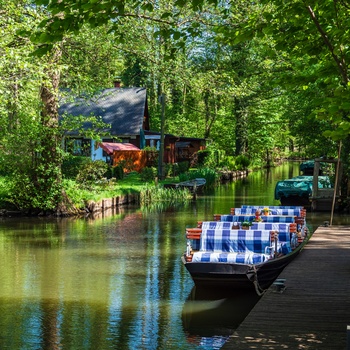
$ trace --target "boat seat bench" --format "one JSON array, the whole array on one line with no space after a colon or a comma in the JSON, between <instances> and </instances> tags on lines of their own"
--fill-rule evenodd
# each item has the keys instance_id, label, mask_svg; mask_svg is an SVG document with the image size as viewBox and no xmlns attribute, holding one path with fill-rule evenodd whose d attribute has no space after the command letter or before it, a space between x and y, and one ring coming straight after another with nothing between
<instances>
[{"instance_id":1,"label":"boat seat bench","mask_svg":"<svg viewBox=\"0 0 350 350\"><path fill-rule=\"evenodd\" d=\"M279 234L279 241L283 241L285 242L290 240L290 233L297 232L297 223L255 223L253 222L250 228L252 230L262 230L277 231ZM202 229L224 229L229 230L234 229L232 223L233 222L209 221L205 221L203 222L199 222L197 228L186 228L186 235L187 239L194 240L199 240L201 236ZM237 223L240 225L242 223Z\"/></svg>"},{"instance_id":2,"label":"boat seat bench","mask_svg":"<svg viewBox=\"0 0 350 350\"><path fill-rule=\"evenodd\" d=\"M271 207L265 207L269 209L269 215L279 215L292 216L305 217L306 215L306 210L302 208L288 209L275 208ZM262 213L264 208L260 207L262 208L231 208L230 213L232 215L256 215L256 213L259 209ZM264 216L263 214L260 215Z\"/></svg>"},{"instance_id":3,"label":"boat seat bench","mask_svg":"<svg viewBox=\"0 0 350 350\"><path fill-rule=\"evenodd\" d=\"M195 252L193 255L192 262L214 262L231 263L252 264L256 264L261 263L269 259L269 254L263 254L251 252L237 252L233 253L223 252Z\"/></svg>"},{"instance_id":4,"label":"boat seat bench","mask_svg":"<svg viewBox=\"0 0 350 350\"><path fill-rule=\"evenodd\" d=\"M192 248L197 251L193 252L192 262L223 262L246 263L260 263L270 258L275 246L274 239L274 231L268 230L242 230L221 228L209 229L203 228L201 234L200 239L192 241ZM291 251L290 246L290 231L283 234L278 236L277 251L281 253L286 254ZM281 241L281 239L286 239L286 241Z\"/></svg>"}]
</instances>

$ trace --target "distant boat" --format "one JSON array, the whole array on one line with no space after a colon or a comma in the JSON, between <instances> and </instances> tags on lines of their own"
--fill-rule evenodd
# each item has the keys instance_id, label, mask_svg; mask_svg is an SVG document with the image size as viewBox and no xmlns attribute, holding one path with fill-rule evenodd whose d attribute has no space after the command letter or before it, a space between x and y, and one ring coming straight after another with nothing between
<instances>
[{"instance_id":1,"label":"distant boat","mask_svg":"<svg viewBox=\"0 0 350 350\"><path fill-rule=\"evenodd\" d=\"M194 179L177 183L165 184L164 183L164 188L173 188L177 189L186 188L190 190L191 192L195 193L203 187L206 183L206 179L204 178L196 178Z\"/></svg>"},{"instance_id":2,"label":"distant boat","mask_svg":"<svg viewBox=\"0 0 350 350\"><path fill-rule=\"evenodd\" d=\"M313 176L314 175L315 161L316 160L309 160L302 162L299 166L299 170L301 175L305 175L305 176L309 175ZM320 166L318 171L318 175L323 175L323 167L327 166L326 165L326 163L322 162L321 161Z\"/></svg>"},{"instance_id":3,"label":"distant boat","mask_svg":"<svg viewBox=\"0 0 350 350\"><path fill-rule=\"evenodd\" d=\"M334 158L322 158L306 161L300 164L299 168L301 175L288 179L282 180L277 182L275 188L274 198L280 201L281 205L300 205L309 208L313 211L326 211L338 209L342 200L341 193L341 187L338 180L341 176L342 171L341 162Z\"/></svg>"},{"instance_id":4,"label":"distant boat","mask_svg":"<svg viewBox=\"0 0 350 350\"><path fill-rule=\"evenodd\" d=\"M196 286L212 286L236 289L254 289L260 295L271 285L286 266L298 255L309 239L309 233L306 226L305 218L306 210L300 207L244 207L235 209L235 213L228 215L216 215L215 218L222 221L199 222L199 227L186 230L187 242L187 249L181 260L190 274ZM251 226L247 229L242 229L242 223L249 220ZM259 215L263 208L269 208L269 215Z\"/></svg>"},{"instance_id":5,"label":"distant boat","mask_svg":"<svg viewBox=\"0 0 350 350\"><path fill-rule=\"evenodd\" d=\"M297 176L290 179L282 180L277 182L275 188L274 198L280 201L281 205L299 205L307 207L311 205L311 198L313 191L313 183L314 179L313 176ZM328 188L332 188L332 185L329 176L318 176L318 188L324 189Z\"/></svg>"}]
</instances>

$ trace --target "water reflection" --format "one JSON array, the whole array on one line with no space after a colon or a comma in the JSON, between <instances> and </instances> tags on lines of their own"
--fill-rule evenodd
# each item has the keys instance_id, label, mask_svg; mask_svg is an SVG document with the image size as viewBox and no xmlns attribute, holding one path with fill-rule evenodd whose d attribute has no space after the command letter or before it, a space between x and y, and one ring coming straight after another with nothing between
<instances>
[{"instance_id":1,"label":"water reflection","mask_svg":"<svg viewBox=\"0 0 350 350\"><path fill-rule=\"evenodd\" d=\"M204 288L193 287L184 305L182 312L182 319L184 328L186 332L188 341L197 345L210 344L213 349L218 349L225 343L228 338L243 320L252 308L258 302L259 298L254 291L236 292L228 289Z\"/></svg>"},{"instance_id":2,"label":"water reflection","mask_svg":"<svg viewBox=\"0 0 350 350\"><path fill-rule=\"evenodd\" d=\"M228 213L231 207L246 204L276 204L273 198L274 182L289 175L289 167L283 166L269 172L265 171L250 174L248 178L220 186L211 194L202 194L195 202L183 203L160 208L143 210L133 207L120 208L109 215L102 214L92 219L0 218L0 349L97 349L210 349L219 348L244 317L256 301L256 295L227 295L214 291L193 290L193 283L189 275L182 265L180 258L186 246L185 227L195 227L199 220L211 220L214 213ZM308 216L308 223L315 226L330 218L324 213ZM348 217L335 216L334 224L343 223Z\"/></svg>"}]
</instances>

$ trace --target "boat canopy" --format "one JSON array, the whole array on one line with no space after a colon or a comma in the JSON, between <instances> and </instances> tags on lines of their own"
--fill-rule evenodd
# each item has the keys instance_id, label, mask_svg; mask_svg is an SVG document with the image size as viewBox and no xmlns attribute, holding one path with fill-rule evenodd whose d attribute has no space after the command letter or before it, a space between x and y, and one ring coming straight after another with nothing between
<instances>
[{"instance_id":1,"label":"boat canopy","mask_svg":"<svg viewBox=\"0 0 350 350\"><path fill-rule=\"evenodd\" d=\"M279 200L283 197L297 196L302 197L310 197L312 194L313 176L297 176L286 180L278 181L275 188L275 199ZM318 188L332 188L332 185L329 176L318 176Z\"/></svg>"}]
</instances>

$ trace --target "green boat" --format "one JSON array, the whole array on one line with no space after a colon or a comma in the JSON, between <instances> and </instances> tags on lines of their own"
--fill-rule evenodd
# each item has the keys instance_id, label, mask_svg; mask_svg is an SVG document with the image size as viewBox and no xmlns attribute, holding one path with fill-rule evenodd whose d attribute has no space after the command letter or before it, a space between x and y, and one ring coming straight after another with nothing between
<instances>
[{"instance_id":1,"label":"green boat","mask_svg":"<svg viewBox=\"0 0 350 350\"><path fill-rule=\"evenodd\" d=\"M313 176L304 176L300 175L286 180L282 180L277 182L275 188L275 199L280 201L281 205L293 205L310 206L310 198L312 195L313 180ZM318 188L332 188L332 185L329 176L318 176Z\"/></svg>"}]
</instances>

